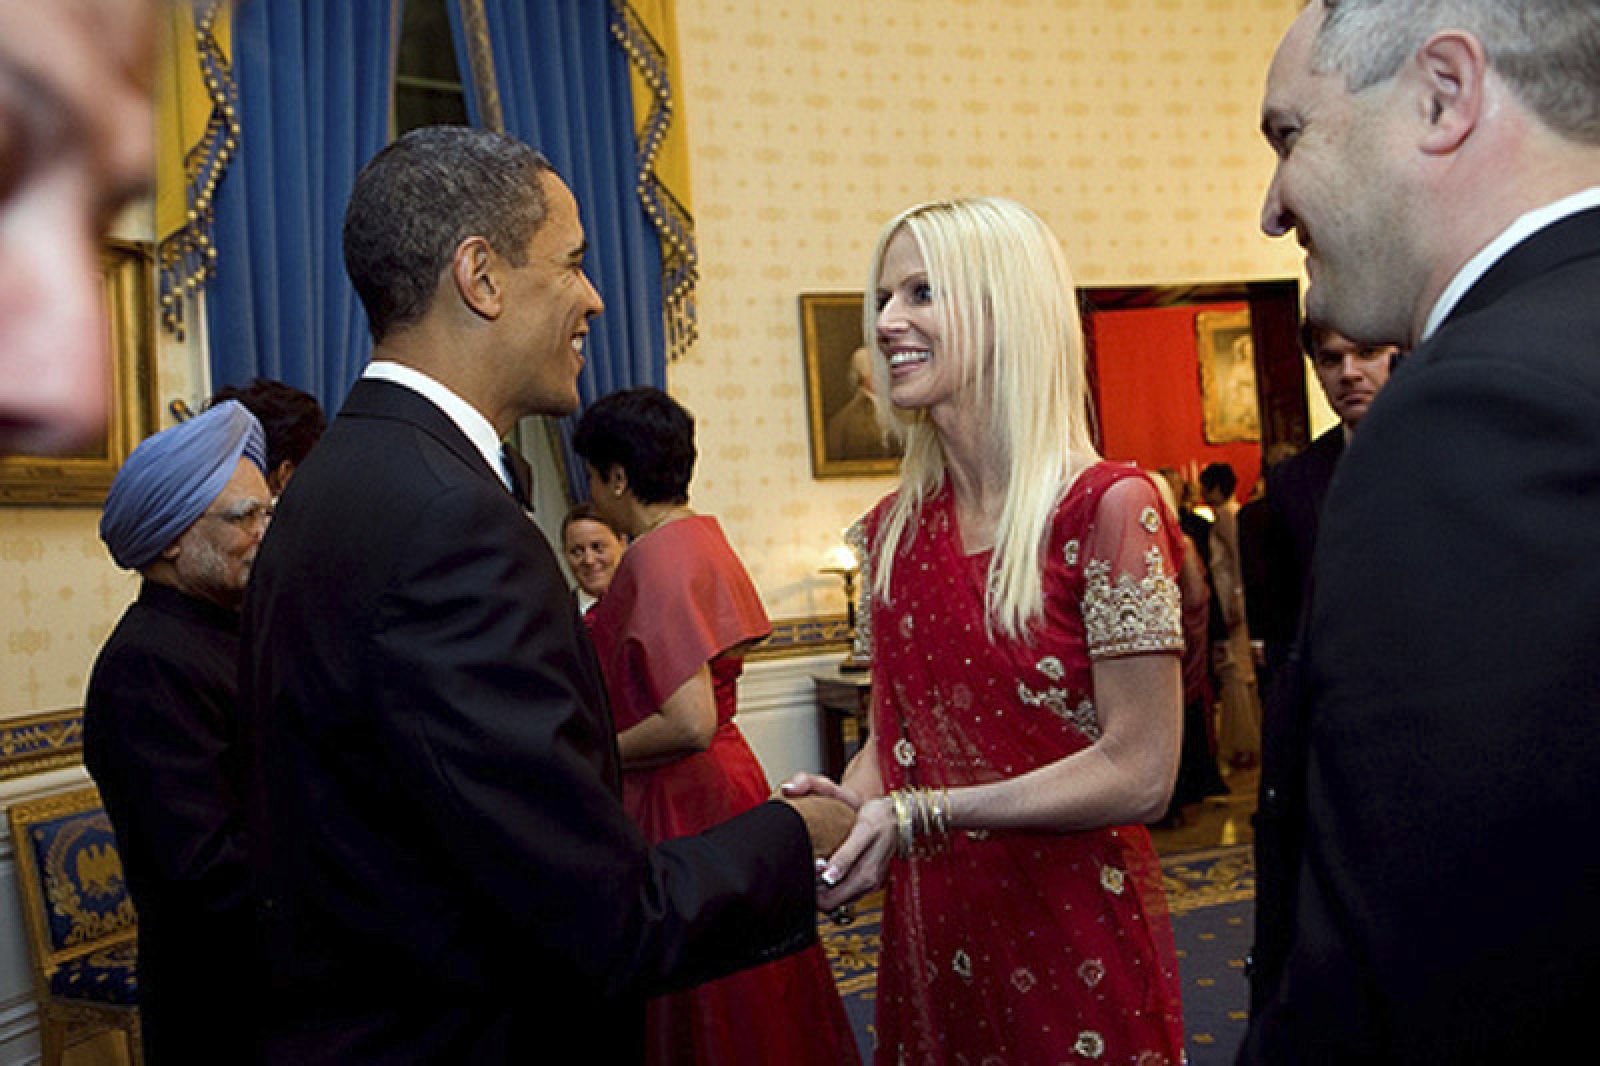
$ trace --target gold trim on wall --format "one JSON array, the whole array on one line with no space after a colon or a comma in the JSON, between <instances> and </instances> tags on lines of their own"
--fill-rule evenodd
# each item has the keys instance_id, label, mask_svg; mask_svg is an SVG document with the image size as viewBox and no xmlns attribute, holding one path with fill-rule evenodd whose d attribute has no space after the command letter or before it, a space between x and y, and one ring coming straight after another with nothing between
<instances>
[{"instance_id":1,"label":"gold trim on wall","mask_svg":"<svg viewBox=\"0 0 1600 1066\"><path fill-rule=\"evenodd\" d=\"M151 253L148 244L140 242L107 242L102 249L101 264L106 317L110 330L112 393L107 428L101 439L67 457L19 456L0 458L0 504L102 505L113 478L130 451L158 424L153 385L153 304L151 298Z\"/></svg>"},{"instance_id":2,"label":"gold trim on wall","mask_svg":"<svg viewBox=\"0 0 1600 1066\"><path fill-rule=\"evenodd\" d=\"M747 661L778 659L833 652L849 651L851 644L851 632L846 616L831 616L805 617L773 620L773 633L749 651Z\"/></svg>"},{"instance_id":3,"label":"gold trim on wall","mask_svg":"<svg viewBox=\"0 0 1600 1066\"><path fill-rule=\"evenodd\" d=\"M81 762L83 713L80 708L18 716L0 721L0 781L75 765Z\"/></svg>"}]
</instances>

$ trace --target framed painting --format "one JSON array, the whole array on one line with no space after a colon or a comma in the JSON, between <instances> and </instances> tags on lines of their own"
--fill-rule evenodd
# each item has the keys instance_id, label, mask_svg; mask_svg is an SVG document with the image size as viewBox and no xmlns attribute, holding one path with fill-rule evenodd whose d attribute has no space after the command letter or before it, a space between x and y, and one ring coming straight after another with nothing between
<instances>
[{"instance_id":1,"label":"framed painting","mask_svg":"<svg viewBox=\"0 0 1600 1066\"><path fill-rule=\"evenodd\" d=\"M813 474L817 479L871 476L891 476L897 473L902 452L899 443L885 437L877 419L880 400L874 393L871 375L871 355L862 338L862 293L801 294L800 305Z\"/></svg>"},{"instance_id":2,"label":"framed painting","mask_svg":"<svg viewBox=\"0 0 1600 1066\"><path fill-rule=\"evenodd\" d=\"M111 398L106 429L99 439L70 454L57 456L16 456L0 458L0 504L98 505L103 503L113 477L128 454L158 422L153 383L154 310L151 295L151 256L147 245L134 242L106 242L101 255L101 288L109 330Z\"/></svg>"},{"instance_id":3,"label":"framed painting","mask_svg":"<svg viewBox=\"0 0 1600 1066\"><path fill-rule=\"evenodd\" d=\"M1300 302L1298 281L1284 279L1149 286L1092 287L1081 289L1091 390L1096 400L1096 446L1158 466L1176 457L1156 454L1186 449L1190 422L1196 449L1219 449L1217 456L1188 455L1189 459L1226 460L1220 452L1231 448L1241 455L1252 449L1266 456L1280 457L1302 449L1311 439L1303 357L1299 345ZM1206 367L1217 365L1203 353L1225 343L1231 356L1242 314L1251 338L1258 438L1219 444L1207 440ZM1203 316L1209 325L1203 331L1197 324ZM1226 328L1219 337L1214 329L1219 323Z\"/></svg>"},{"instance_id":4,"label":"framed painting","mask_svg":"<svg viewBox=\"0 0 1600 1066\"><path fill-rule=\"evenodd\" d=\"M1196 343L1201 383L1204 434L1207 443L1253 442L1261 440L1261 431L1255 365L1254 341L1249 310L1237 311L1203 311L1195 317Z\"/></svg>"}]
</instances>

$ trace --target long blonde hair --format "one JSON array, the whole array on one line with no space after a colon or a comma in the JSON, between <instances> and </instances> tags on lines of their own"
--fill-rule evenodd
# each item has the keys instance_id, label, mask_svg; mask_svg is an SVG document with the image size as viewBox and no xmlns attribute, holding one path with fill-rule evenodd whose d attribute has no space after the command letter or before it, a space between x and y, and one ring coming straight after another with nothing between
<instances>
[{"instance_id":1,"label":"long blonde hair","mask_svg":"<svg viewBox=\"0 0 1600 1066\"><path fill-rule=\"evenodd\" d=\"M1075 476L1099 459L1093 443L1082 330L1075 285L1057 239L1041 219L1017 202L992 196L928 202L901 212L882 229L872 261L864 310L864 335L877 346L877 295L886 247L897 232L907 231L922 252L947 357L961 361L1001 453L1007 483L988 573L985 615L990 631L1021 639L1044 611L1041 570L1052 513ZM895 556L914 533L923 503L945 483L946 463L940 440L926 412L892 409L893 431L905 444L900 490L884 521L873 563L872 594L888 602ZM889 396L887 362L881 357L873 361L880 396Z\"/></svg>"}]
</instances>

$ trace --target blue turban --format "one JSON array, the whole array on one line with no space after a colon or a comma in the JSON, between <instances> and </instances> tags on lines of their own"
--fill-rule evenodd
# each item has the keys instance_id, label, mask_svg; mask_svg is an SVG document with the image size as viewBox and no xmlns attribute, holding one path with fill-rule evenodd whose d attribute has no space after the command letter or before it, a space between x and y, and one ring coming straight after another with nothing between
<instances>
[{"instance_id":1,"label":"blue turban","mask_svg":"<svg viewBox=\"0 0 1600 1066\"><path fill-rule=\"evenodd\" d=\"M100 525L100 535L119 567L138 570L156 559L175 540L213 503L235 472L241 458L248 459L265 473L265 437L258 421L240 402L229 400L144 440L130 455L112 481Z\"/></svg>"}]
</instances>

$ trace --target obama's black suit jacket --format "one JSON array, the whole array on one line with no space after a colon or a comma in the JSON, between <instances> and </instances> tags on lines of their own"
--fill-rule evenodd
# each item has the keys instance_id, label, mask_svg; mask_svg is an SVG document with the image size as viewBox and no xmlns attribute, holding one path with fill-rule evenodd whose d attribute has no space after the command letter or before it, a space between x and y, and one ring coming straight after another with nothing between
<instances>
[{"instance_id":1,"label":"obama's black suit jacket","mask_svg":"<svg viewBox=\"0 0 1600 1066\"><path fill-rule=\"evenodd\" d=\"M251 771L247 802L251 857L261 904L264 964L273 989L261 1012L263 1058L291 1064L540 1061L551 1049L581 1047L584 1061L627 1062L640 1056L643 997L793 951L815 939L813 872L804 824L787 806L770 803L704 835L649 848L618 803L618 758L602 682L576 609L545 540L467 439L428 399L393 383L363 380L289 486L260 552L244 614L241 684Z\"/></svg>"}]
</instances>

